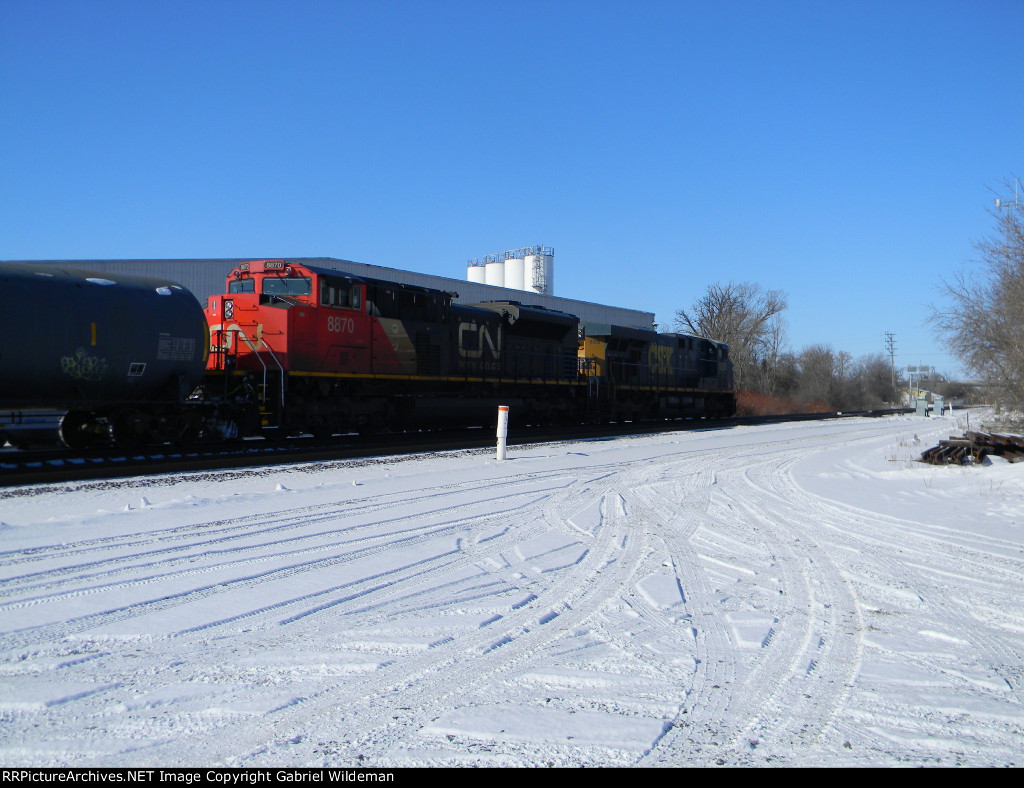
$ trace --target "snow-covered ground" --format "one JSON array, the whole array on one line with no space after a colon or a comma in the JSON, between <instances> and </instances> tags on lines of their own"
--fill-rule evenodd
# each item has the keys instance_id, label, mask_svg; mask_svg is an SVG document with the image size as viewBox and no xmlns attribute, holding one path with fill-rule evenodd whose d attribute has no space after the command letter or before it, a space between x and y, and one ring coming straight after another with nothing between
<instances>
[{"instance_id":1,"label":"snow-covered ground","mask_svg":"<svg viewBox=\"0 0 1024 788\"><path fill-rule=\"evenodd\" d=\"M2 490L0 503L0 765L557 765L1023 765L1024 747L1024 464L934 468L913 462L921 450L965 427L961 419L907 417L733 428L511 449L506 462L475 452Z\"/></svg>"}]
</instances>

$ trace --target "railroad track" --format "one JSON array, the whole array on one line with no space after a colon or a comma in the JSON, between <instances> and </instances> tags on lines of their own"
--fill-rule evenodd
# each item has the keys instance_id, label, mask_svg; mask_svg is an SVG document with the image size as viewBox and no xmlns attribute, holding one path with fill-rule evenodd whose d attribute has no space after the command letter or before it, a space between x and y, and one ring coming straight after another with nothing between
<instances>
[{"instance_id":1,"label":"railroad track","mask_svg":"<svg viewBox=\"0 0 1024 788\"><path fill-rule=\"evenodd\" d=\"M470 429L383 434L369 437L353 435L337 436L330 442L308 438L271 441L260 438L229 443L209 443L187 448L164 445L129 450L112 448L81 450L59 449L34 450L0 449L0 487L94 479L108 479L190 471L222 469L479 448L496 445L493 428ZM684 419L554 427L511 428L508 438L508 446L571 440L588 440L673 431L792 421L819 420L859 416L882 416L914 412L908 408L869 411L816 413L715 419Z\"/></svg>"}]
</instances>

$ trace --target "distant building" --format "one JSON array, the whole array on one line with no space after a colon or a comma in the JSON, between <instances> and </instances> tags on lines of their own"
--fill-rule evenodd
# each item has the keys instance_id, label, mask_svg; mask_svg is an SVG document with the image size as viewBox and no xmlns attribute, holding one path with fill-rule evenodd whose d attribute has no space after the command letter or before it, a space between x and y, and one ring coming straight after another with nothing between
<instances>
[{"instance_id":1,"label":"distant building","mask_svg":"<svg viewBox=\"0 0 1024 788\"><path fill-rule=\"evenodd\" d=\"M467 280L473 283L484 284L537 294L554 296L554 249L541 245L535 245L488 255L468 262L467 273Z\"/></svg>"}]
</instances>

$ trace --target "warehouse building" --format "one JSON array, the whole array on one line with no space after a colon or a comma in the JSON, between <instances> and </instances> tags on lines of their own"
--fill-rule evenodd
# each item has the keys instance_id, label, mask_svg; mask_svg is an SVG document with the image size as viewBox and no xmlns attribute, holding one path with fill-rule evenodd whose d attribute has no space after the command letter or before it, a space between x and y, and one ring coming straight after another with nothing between
<instances>
[{"instance_id":1,"label":"warehouse building","mask_svg":"<svg viewBox=\"0 0 1024 788\"><path fill-rule=\"evenodd\" d=\"M441 277L327 257L311 258L267 258L284 259L286 263L307 265L344 272L359 277L380 279L441 290L455 294L455 300L464 303L477 303L487 301L516 301L576 315L583 323L616 325L653 330L655 318L653 313L586 302L508 287ZM117 274L153 277L175 281L186 287L204 304L210 295L224 293L226 278L239 263L258 258L226 259L103 260L6 261Z\"/></svg>"}]
</instances>

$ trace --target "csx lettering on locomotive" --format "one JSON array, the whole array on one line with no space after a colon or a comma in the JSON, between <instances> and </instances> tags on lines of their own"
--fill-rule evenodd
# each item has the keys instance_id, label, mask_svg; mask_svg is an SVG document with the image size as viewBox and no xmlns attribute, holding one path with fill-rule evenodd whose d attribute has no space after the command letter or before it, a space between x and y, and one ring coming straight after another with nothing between
<instances>
[{"instance_id":1,"label":"csx lettering on locomotive","mask_svg":"<svg viewBox=\"0 0 1024 788\"><path fill-rule=\"evenodd\" d=\"M671 347L651 344L648 351L648 363L652 373L657 374L668 374L672 372L673 368L673 357L674 349Z\"/></svg>"}]
</instances>

